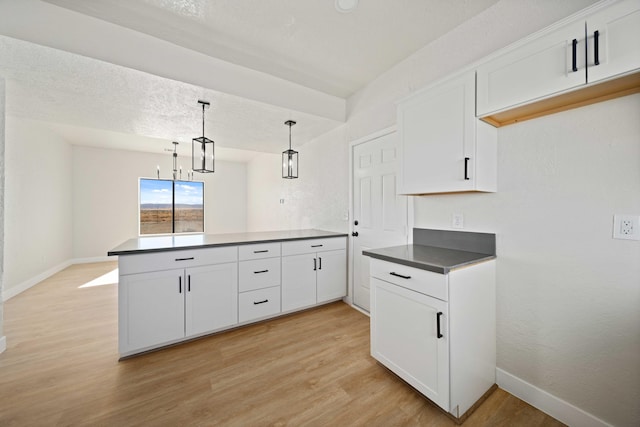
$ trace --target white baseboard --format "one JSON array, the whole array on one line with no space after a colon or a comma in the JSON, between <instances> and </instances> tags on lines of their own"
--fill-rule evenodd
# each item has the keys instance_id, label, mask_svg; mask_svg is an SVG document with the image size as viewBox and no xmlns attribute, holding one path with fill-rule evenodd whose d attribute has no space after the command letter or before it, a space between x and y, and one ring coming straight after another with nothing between
<instances>
[{"instance_id":1,"label":"white baseboard","mask_svg":"<svg viewBox=\"0 0 640 427\"><path fill-rule=\"evenodd\" d=\"M1 338L0 336L0 353L3 353L6 349L6 336L2 336Z\"/></svg>"},{"instance_id":2,"label":"white baseboard","mask_svg":"<svg viewBox=\"0 0 640 427\"><path fill-rule=\"evenodd\" d=\"M55 274L73 264L72 260L68 260L41 273L15 286L13 286L7 289L3 289L2 296L4 302L15 296L25 291L40 282Z\"/></svg>"},{"instance_id":3,"label":"white baseboard","mask_svg":"<svg viewBox=\"0 0 640 427\"><path fill-rule=\"evenodd\" d=\"M612 427L612 425L603 421L579 408L543 390L497 367L496 372L496 380L499 387L560 421L570 426L593 427Z\"/></svg>"},{"instance_id":4,"label":"white baseboard","mask_svg":"<svg viewBox=\"0 0 640 427\"><path fill-rule=\"evenodd\" d=\"M98 257L78 258L76 258L71 260L71 264L78 264L95 263L99 262L118 261L118 257L116 256L102 256Z\"/></svg>"}]
</instances>

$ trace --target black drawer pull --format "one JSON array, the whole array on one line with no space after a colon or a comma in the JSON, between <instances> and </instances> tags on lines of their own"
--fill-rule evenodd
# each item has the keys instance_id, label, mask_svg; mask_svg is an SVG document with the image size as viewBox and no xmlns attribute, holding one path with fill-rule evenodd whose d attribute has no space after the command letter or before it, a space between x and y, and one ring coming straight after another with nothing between
<instances>
[{"instance_id":1,"label":"black drawer pull","mask_svg":"<svg viewBox=\"0 0 640 427\"><path fill-rule=\"evenodd\" d=\"M254 270L254 274L256 274L265 273L269 271L268 268L267 270L255 271Z\"/></svg>"},{"instance_id":2,"label":"black drawer pull","mask_svg":"<svg viewBox=\"0 0 640 427\"><path fill-rule=\"evenodd\" d=\"M318 244L320 245L312 245L310 246L315 248L316 247L323 247L323 244Z\"/></svg>"},{"instance_id":3,"label":"black drawer pull","mask_svg":"<svg viewBox=\"0 0 640 427\"><path fill-rule=\"evenodd\" d=\"M253 251L253 253L267 253L270 251L268 250L260 250L256 251Z\"/></svg>"},{"instance_id":4,"label":"black drawer pull","mask_svg":"<svg viewBox=\"0 0 640 427\"><path fill-rule=\"evenodd\" d=\"M261 304L266 303L270 300L267 299L266 300L255 302L253 302L254 305L258 305Z\"/></svg>"},{"instance_id":5,"label":"black drawer pull","mask_svg":"<svg viewBox=\"0 0 640 427\"><path fill-rule=\"evenodd\" d=\"M441 317L443 313L441 312L437 312L437 338L439 339L443 337L443 335L441 332Z\"/></svg>"},{"instance_id":6,"label":"black drawer pull","mask_svg":"<svg viewBox=\"0 0 640 427\"><path fill-rule=\"evenodd\" d=\"M599 56L599 32L597 29L594 33L594 65L600 65Z\"/></svg>"},{"instance_id":7,"label":"black drawer pull","mask_svg":"<svg viewBox=\"0 0 640 427\"><path fill-rule=\"evenodd\" d=\"M577 46L578 42L577 39L573 39L572 42L572 69L573 73L578 71L577 64Z\"/></svg>"},{"instance_id":8,"label":"black drawer pull","mask_svg":"<svg viewBox=\"0 0 640 427\"><path fill-rule=\"evenodd\" d=\"M470 179L468 173L468 166L470 158L469 157L465 157L464 160L464 178L465 180L469 180Z\"/></svg>"},{"instance_id":9,"label":"black drawer pull","mask_svg":"<svg viewBox=\"0 0 640 427\"><path fill-rule=\"evenodd\" d=\"M394 272L390 272L390 276L391 275L405 279L411 279L411 276L405 276Z\"/></svg>"},{"instance_id":10,"label":"black drawer pull","mask_svg":"<svg viewBox=\"0 0 640 427\"><path fill-rule=\"evenodd\" d=\"M181 261L194 260L194 257L189 257L185 258L176 258L175 261Z\"/></svg>"}]
</instances>

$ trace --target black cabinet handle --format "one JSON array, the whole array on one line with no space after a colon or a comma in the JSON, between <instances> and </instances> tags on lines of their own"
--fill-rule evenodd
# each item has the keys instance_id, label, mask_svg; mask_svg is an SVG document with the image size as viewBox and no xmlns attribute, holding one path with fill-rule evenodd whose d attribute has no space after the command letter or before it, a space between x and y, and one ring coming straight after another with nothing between
<instances>
[{"instance_id":1,"label":"black cabinet handle","mask_svg":"<svg viewBox=\"0 0 640 427\"><path fill-rule=\"evenodd\" d=\"M182 276L179 276L179 293L182 293Z\"/></svg>"},{"instance_id":2,"label":"black cabinet handle","mask_svg":"<svg viewBox=\"0 0 640 427\"><path fill-rule=\"evenodd\" d=\"M253 251L253 253L267 253L270 251L266 250L260 250L256 251Z\"/></svg>"},{"instance_id":3,"label":"black cabinet handle","mask_svg":"<svg viewBox=\"0 0 640 427\"><path fill-rule=\"evenodd\" d=\"M359 225L359 221L357 220L355 220L354 223L355 226Z\"/></svg>"},{"instance_id":4,"label":"black cabinet handle","mask_svg":"<svg viewBox=\"0 0 640 427\"><path fill-rule=\"evenodd\" d=\"M356 231L357 232L352 232L352 236L354 237L358 237L359 233Z\"/></svg>"},{"instance_id":5,"label":"black cabinet handle","mask_svg":"<svg viewBox=\"0 0 640 427\"><path fill-rule=\"evenodd\" d=\"M179 261L194 260L194 257L190 257L186 258L176 258L175 261Z\"/></svg>"},{"instance_id":6,"label":"black cabinet handle","mask_svg":"<svg viewBox=\"0 0 640 427\"><path fill-rule=\"evenodd\" d=\"M411 279L411 276L405 276L394 272L390 272L390 276L391 275L405 279Z\"/></svg>"},{"instance_id":7,"label":"black cabinet handle","mask_svg":"<svg viewBox=\"0 0 640 427\"><path fill-rule=\"evenodd\" d=\"M465 180L469 180L470 179L468 175L468 166L470 158L469 157L465 157L464 160L464 178Z\"/></svg>"},{"instance_id":8,"label":"black cabinet handle","mask_svg":"<svg viewBox=\"0 0 640 427\"><path fill-rule=\"evenodd\" d=\"M261 304L266 303L270 300L267 299L266 300L255 302L253 302L254 305L258 305Z\"/></svg>"},{"instance_id":9,"label":"black cabinet handle","mask_svg":"<svg viewBox=\"0 0 640 427\"><path fill-rule=\"evenodd\" d=\"M319 244L317 245L312 245L310 246L315 248L316 247L322 247L323 245L324 244Z\"/></svg>"},{"instance_id":10,"label":"black cabinet handle","mask_svg":"<svg viewBox=\"0 0 640 427\"><path fill-rule=\"evenodd\" d=\"M594 62L595 66L600 65L599 56L599 32L597 29L594 33Z\"/></svg>"},{"instance_id":11,"label":"black cabinet handle","mask_svg":"<svg viewBox=\"0 0 640 427\"><path fill-rule=\"evenodd\" d=\"M573 73L578 71L577 66L577 46L578 42L577 39L573 39L572 44L572 69Z\"/></svg>"},{"instance_id":12,"label":"black cabinet handle","mask_svg":"<svg viewBox=\"0 0 640 427\"><path fill-rule=\"evenodd\" d=\"M254 270L254 274L256 274L265 273L269 271L268 268L267 270L255 271Z\"/></svg>"},{"instance_id":13,"label":"black cabinet handle","mask_svg":"<svg viewBox=\"0 0 640 427\"><path fill-rule=\"evenodd\" d=\"M187 291L190 292L191 292L190 285L190 275L188 275L187 278L188 278L187 285Z\"/></svg>"},{"instance_id":14,"label":"black cabinet handle","mask_svg":"<svg viewBox=\"0 0 640 427\"><path fill-rule=\"evenodd\" d=\"M441 317L443 313L442 312L438 312L437 315L437 338L439 339L443 337L443 335L441 332Z\"/></svg>"},{"instance_id":15,"label":"black cabinet handle","mask_svg":"<svg viewBox=\"0 0 640 427\"><path fill-rule=\"evenodd\" d=\"M317 269L321 270L322 268L322 259L321 257L317 258L319 259L319 268Z\"/></svg>"},{"instance_id":16,"label":"black cabinet handle","mask_svg":"<svg viewBox=\"0 0 640 427\"><path fill-rule=\"evenodd\" d=\"M316 271L317 269L317 259L315 258L313 259L314 263L314 269L312 270Z\"/></svg>"}]
</instances>

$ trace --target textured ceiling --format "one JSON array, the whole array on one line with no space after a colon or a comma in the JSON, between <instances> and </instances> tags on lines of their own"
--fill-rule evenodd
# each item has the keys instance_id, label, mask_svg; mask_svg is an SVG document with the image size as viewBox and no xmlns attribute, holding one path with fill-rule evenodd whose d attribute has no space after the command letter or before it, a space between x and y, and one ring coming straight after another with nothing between
<instances>
[{"instance_id":1,"label":"textured ceiling","mask_svg":"<svg viewBox=\"0 0 640 427\"><path fill-rule=\"evenodd\" d=\"M497 2L496 0L362 0L352 13L340 13L334 8L334 0L44 0L50 3L151 35L170 42L223 60L267 73L326 93L345 98L351 95L382 73L420 48Z\"/></svg>"},{"instance_id":2,"label":"textured ceiling","mask_svg":"<svg viewBox=\"0 0 640 427\"><path fill-rule=\"evenodd\" d=\"M182 151L194 137L201 135L201 111L197 99L209 100L213 106L206 111L206 136L214 140L232 160L247 160L252 154L243 155L233 150L278 153L286 148L289 132L283 121L294 119L299 123L293 129L293 147L298 147L341 125L334 117L273 102L273 95L246 98L244 94L215 86L202 87L186 77L176 77L161 70L190 70L173 56L140 57L161 68L158 72L140 67L135 70L110 58L92 57L92 51L113 49L135 55L141 51L125 47L133 33L181 49L251 70L254 74L237 69L247 86L247 93L265 88L272 95L276 87L291 98L297 93L308 94L296 98L315 105L314 94L322 94L341 101L426 44L494 4L498 0L360 0L357 9L349 14L336 11L331 0L0 0L0 33L11 36L0 36L0 76L7 78L7 112L11 115L50 123L56 131L72 143L145 151L162 152L174 140L181 142ZM84 35L96 44L86 43L87 50L69 48ZM122 37L110 44L109 37L89 38L94 33ZM143 39L137 38L129 43L139 47ZM96 23L102 23L104 33L99 33ZM123 135L136 135L128 143Z\"/></svg>"},{"instance_id":3,"label":"textured ceiling","mask_svg":"<svg viewBox=\"0 0 640 427\"><path fill-rule=\"evenodd\" d=\"M205 111L206 136L215 140L218 146L236 149L275 153L283 151L288 143L288 128L283 122L292 118L299 123L292 130L294 146L300 145L335 128L339 122L281 108L222 93L54 49L0 36L0 74L7 78L7 113L13 116L66 125L58 128L59 132L73 143L81 144L77 127L150 137L145 144L131 145L132 150L162 152L168 141L175 140L185 144L202 133L202 111L197 99L210 101L212 106ZM152 140L157 139L163 146L153 147ZM89 140L88 145L98 145ZM120 144L118 148L128 148Z\"/></svg>"}]
</instances>

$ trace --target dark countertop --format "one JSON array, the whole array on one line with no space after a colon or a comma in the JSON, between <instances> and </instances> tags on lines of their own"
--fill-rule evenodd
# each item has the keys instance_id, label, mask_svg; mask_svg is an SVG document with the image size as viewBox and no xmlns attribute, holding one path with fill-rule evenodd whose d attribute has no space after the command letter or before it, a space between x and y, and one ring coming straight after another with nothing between
<instances>
[{"instance_id":1,"label":"dark countertop","mask_svg":"<svg viewBox=\"0 0 640 427\"><path fill-rule=\"evenodd\" d=\"M108 256L133 254L210 247L239 245L285 241L339 237L346 237L348 234L312 229L299 230L254 232L219 234L202 234L167 236L154 236L134 238L126 241L108 252Z\"/></svg>"},{"instance_id":2,"label":"dark countertop","mask_svg":"<svg viewBox=\"0 0 640 427\"><path fill-rule=\"evenodd\" d=\"M451 270L496 258L495 254L488 254L431 246L413 244L362 251L362 254L378 259L434 272L444 274L448 274Z\"/></svg>"}]
</instances>

